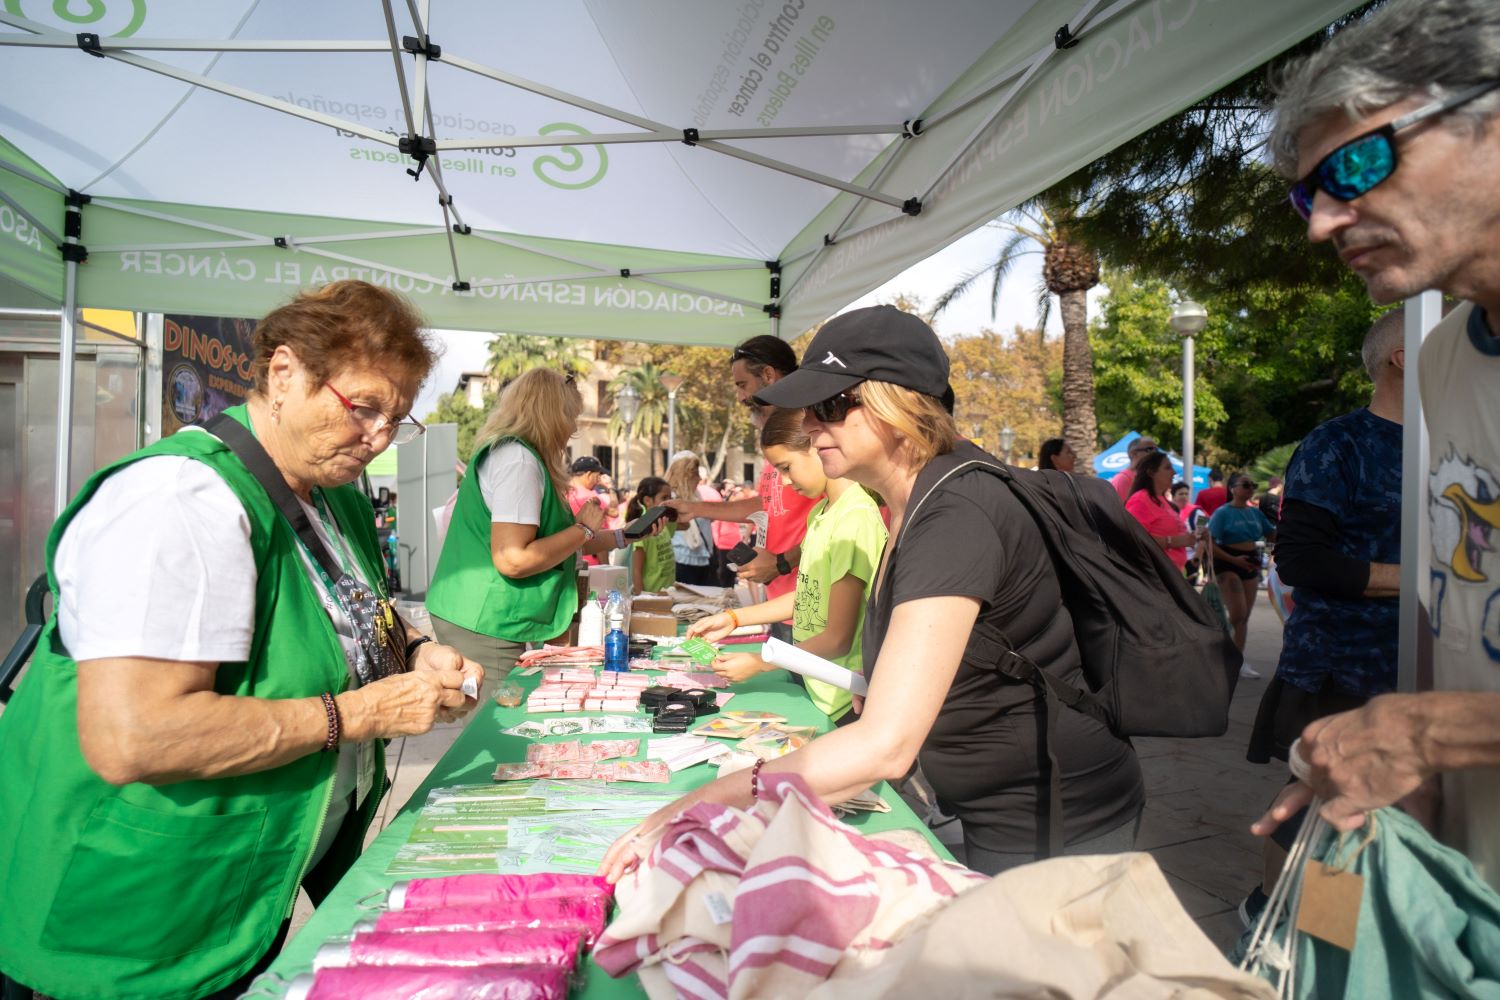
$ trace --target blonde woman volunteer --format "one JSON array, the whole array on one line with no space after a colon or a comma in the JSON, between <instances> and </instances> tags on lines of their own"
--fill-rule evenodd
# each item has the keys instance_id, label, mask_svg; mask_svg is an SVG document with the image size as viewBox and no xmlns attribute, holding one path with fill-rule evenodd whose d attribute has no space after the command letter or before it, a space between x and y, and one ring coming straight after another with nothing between
<instances>
[{"instance_id":1,"label":"blonde woman volunteer","mask_svg":"<svg viewBox=\"0 0 1500 1000\"><path fill-rule=\"evenodd\" d=\"M476 450L464 479L426 601L438 638L485 665L493 679L505 676L527 644L563 638L578 606L575 574L578 554L599 555L626 544L619 530L603 530L604 512L596 499L588 500L574 515L566 500L569 478L565 447L575 432L583 401L573 377L544 367L525 372L503 389L476 440Z\"/></svg>"},{"instance_id":2,"label":"blonde woman volunteer","mask_svg":"<svg viewBox=\"0 0 1500 1000\"><path fill-rule=\"evenodd\" d=\"M949 411L948 361L936 334L916 317L882 305L848 312L825 323L803 356L811 361L756 395L763 403L808 409L804 423L828 477L846 477L880 494L891 511L891 534L866 612L862 653L870 691L857 721L819 737L803 749L763 765L764 772L797 772L825 801L840 802L880 781L904 778L916 757L937 792L963 820L967 864L990 874L1033 859L1046 844L1039 813L1045 813L1035 690L1004 678L996 668L1005 650L1001 634L1036 665L1071 683L1082 684L1081 662L1055 573L1034 524L1001 480L977 468L960 469L968 458L994 460L959 438ZM1144 797L1140 767L1129 744L1089 717L1064 708L1052 737L1061 775L1064 842L1069 853L1109 853L1131 849ZM715 780L654 815L612 847L602 870L614 879L630 868L671 816L700 799L746 808L758 792L755 768Z\"/></svg>"}]
</instances>

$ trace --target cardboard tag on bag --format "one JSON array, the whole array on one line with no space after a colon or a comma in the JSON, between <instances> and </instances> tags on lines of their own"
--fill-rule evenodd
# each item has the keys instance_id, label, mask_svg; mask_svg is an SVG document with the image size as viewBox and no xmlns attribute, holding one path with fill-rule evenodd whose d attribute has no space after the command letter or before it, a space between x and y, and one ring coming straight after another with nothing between
<instances>
[{"instance_id":1,"label":"cardboard tag on bag","mask_svg":"<svg viewBox=\"0 0 1500 1000\"><path fill-rule=\"evenodd\" d=\"M1358 874L1331 868L1315 860L1308 860L1305 865L1301 897L1297 920L1297 929L1347 951L1354 948L1362 897L1364 878Z\"/></svg>"}]
</instances>

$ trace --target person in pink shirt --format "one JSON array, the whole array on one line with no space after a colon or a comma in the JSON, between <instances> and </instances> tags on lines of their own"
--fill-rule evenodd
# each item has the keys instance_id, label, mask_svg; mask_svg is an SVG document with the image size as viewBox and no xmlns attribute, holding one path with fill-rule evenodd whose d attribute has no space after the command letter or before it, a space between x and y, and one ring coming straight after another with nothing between
<instances>
[{"instance_id":1,"label":"person in pink shirt","mask_svg":"<svg viewBox=\"0 0 1500 1000\"><path fill-rule=\"evenodd\" d=\"M1126 500L1133 491L1136 472L1143 460L1157 451L1157 445L1153 438L1142 436L1131 442L1127 450L1130 464L1111 478L1111 482L1122 501Z\"/></svg>"},{"instance_id":2,"label":"person in pink shirt","mask_svg":"<svg viewBox=\"0 0 1500 1000\"><path fill-rule=\"evenodd\" d=\"M613 507L612 498L602 498L595 492L604 473L604 469L599 460L591 456L582 456L574 461L570 468L571 477L566 496L567 503L575 516L585 504L592 500L599 502L607 517L612 513ZM600 560L597 556L584 554L581 559L588 565L600 565Z\"/></svg>"},{"instance_id":3,"label":"person in pink shirt","mask_svg":"<svg viewBox=\"0 0 1500 1000\"><path fill-rule=\"evenodd\" d=\"M1144 457L1135 470L1132 488L1125 501L1126 510L1141 524L1179 569L1185 568L1188 551L1197 541L1197 534L1187 530L1178 511L1171 503L1168 495L1175 476L1168 455L1159 451Z\"/></svg>"}]
</instances>

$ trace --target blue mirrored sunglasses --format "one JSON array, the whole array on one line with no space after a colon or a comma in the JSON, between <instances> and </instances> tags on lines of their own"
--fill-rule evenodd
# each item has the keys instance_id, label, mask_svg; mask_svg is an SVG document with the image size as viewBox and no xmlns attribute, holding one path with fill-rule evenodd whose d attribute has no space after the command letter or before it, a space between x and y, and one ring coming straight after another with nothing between
<instances>
[{"instance_id":1,"label":"blue mirrored sunglasses","mask_svg":"<svg viewBox=\"0 0 1500 1000\"><path fill-rule=\"evenodd\" d=\"M1363 195L1391 176L1397 167L1395 133L1425 120L1450 111L1500 87L1500 80L1464 90L1445 99L1429 103L1374 130L1361 134L1331 151L1307 174L1291 187L1289 195L1293 207L1305 221L1310 218L1316 193L1319 189L1338 200L1347 202Z\"/></svg>"}]
</instances>

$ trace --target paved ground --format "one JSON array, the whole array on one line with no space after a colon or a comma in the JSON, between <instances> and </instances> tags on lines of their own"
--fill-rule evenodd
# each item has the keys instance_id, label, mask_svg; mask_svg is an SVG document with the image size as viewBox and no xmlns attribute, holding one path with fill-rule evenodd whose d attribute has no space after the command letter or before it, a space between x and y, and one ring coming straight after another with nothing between
<instances>
[{"instance_id":1,"label":"paved ground","mask_svg":"<svg viewBox=\"0 0 1500 1000\"><path fill-rule=\"evenodd\" d=\"M1250 764L1243 758L1250 726L1266 681L1241 680L1236 692L1228 734L1211 740L1137 739L1136 744L1147 782L1148 796L1138 846L1154 855L1186 909L1216 944L1227 949L1241 934L1236 908L1241 898L1260 880L1261 862L1260 843L1246 829L1285 782L1284 768ZM383 808L389 817L411 796L463 728L460 722L391 745L388 758L396 767L392 794ZM1252 615L1247 643L1247 659L1269 678L1280 653L1282 626L1262 597ZM962 859L961 831L954 822L938 832ZM311 910L304 896L294 916L294 929L300 926Z\"/></svg>"}]
</instances>

